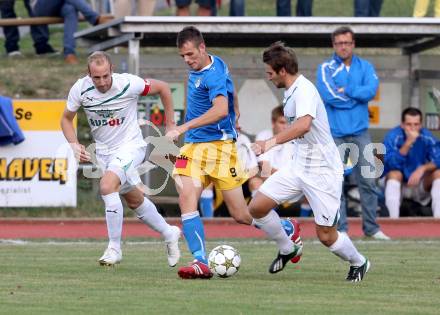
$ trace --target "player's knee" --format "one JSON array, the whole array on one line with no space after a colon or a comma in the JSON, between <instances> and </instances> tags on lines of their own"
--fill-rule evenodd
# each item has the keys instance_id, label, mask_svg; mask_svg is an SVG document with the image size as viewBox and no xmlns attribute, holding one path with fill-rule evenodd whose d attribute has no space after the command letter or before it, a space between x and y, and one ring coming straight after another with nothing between
<instances>
[{"instance_id":1,"label":"player's knee","mask_svg":"<svg viewBox=\"0 0 440 315\"><path fill-rule=\"evenodd\" d=\"M390 171L387 175L387 179L392 179L400 181L404 180L403 179L403 174L399 171Z\"/></svg>"},{"instance_id":2,"label":"player's knee","mask_svg":"<svg viewBox=\"0 0 440 315\"><path fill-rule=\"evenodd\" d=\"M264 217L267 213L266 214L260 209L256 206L252 206L254 207L249 207L249 212L252 218L258 219Z\"/></svg>"},{"instance_id":3,"label":"player's knee","mask_svg":"<svg viewBox=\"0 0 440 315\"><path fill-rule=\"evenodd\" d=\"M111 182L109 181L101 181L100 186L100 191L101 195L107 195L118 191L118 187Z\"/></svg>"},{"instance_id":4,"label":"player's knee","mask_svg":"<svg viewBox=\"0 0 440 315\"><path fill-rule=\"evenodd\" d=\"M141 206L141 205L143 202L143 198L141 199L135 198L137 199L129 198L131 199L126 199L126 203L128 207L132 210L134 210Z\"/></svg>"},{"instance_id":5,"label":"player's knee","mask_svg":"<svg viewBox=\"0 0 440 315\"><path fill-rule=\"evenodd\" d=\"M332 245L333 243L330 238L329 234L318 234L318 237L320 241L324 246L328 247Z\"/></svg>"},{"instance_id":6,"label":"player's knee","mask_svg":"<svg viewBox=\"0 0 440 315\"><path fill-rule=\"evenodd\" d=\"M335 237L335 233L337 233L338 232L333 233L333 231L329 229L319 229L318 228L317 233L318 238L323 245L327 247L331 246L336 240Z\"/></svg>"}]
</instances>

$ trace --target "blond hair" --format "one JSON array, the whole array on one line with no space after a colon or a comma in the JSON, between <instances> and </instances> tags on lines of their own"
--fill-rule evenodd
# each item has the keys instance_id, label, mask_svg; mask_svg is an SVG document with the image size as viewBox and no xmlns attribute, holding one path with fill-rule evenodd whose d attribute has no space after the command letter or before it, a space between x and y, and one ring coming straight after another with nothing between
<instances>
[{"instance_id":1,"label":"blond hair","mask_svg":"<svg viewBox=\"0 0 440 315\"><path fill-rule=\"evenodd\" d=\"M112 63L111 58L109 54L103 51L96 51L89 55L89 56L87 60L88 62L88 68L93 63L99 66L105 63L108 63L111 67Z\"/></svg>"}]
</instances>

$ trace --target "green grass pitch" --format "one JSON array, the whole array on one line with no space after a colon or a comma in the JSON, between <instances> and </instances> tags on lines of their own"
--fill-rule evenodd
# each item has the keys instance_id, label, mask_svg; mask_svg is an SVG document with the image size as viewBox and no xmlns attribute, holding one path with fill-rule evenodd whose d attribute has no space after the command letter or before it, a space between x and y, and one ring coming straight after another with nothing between
<instances>
[{"instance_id":1,"label":"green grass pitch","mask_svg":"<svg viewBox=\"0 0 440 315\"><path fill-rule=\"evenodd\" d=\"M124 259L119 266L112 268L98 266L97 261L105 246L105 242L26 242L19 244L4 241L0 243L0 314L224 314L418 314L439 314L440 304L440 240L406 240L386 242L358 241L355 245L369 257L372 263L371 269L362 283L355 284L344 281L349 266L315 241L305 241L304 255L299 265L289 264L285 270L275 275L268 274L267 268L277 252L274 243L255 240L211 240L206 244L209 249L221 244L230 244L241 252L242 264L238 274L228 279L214 278L210 280L180 280L176 273L177 269L167 266L163 244L154 240L143 242L134 240L123 245ZM191 259L183 243L183 254L180 266Z\"/></svg>"}]
</instances>

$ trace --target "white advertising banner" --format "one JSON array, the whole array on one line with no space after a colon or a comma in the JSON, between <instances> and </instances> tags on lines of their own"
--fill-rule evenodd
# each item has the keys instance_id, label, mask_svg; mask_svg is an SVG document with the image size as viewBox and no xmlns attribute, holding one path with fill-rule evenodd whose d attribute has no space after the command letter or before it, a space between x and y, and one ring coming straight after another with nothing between
<instances>
[{"instance_id":1,"label":"white advertising banner","mask_svg":"<svg viewBox=\"0 0 440 315\"><path fill-rule=\"evenodd\" d=\"M18 145L9 145L0 147L0 207L53 207L64 206L75 207L77 202L76 173L76 162L71 154L60 127L60 119L65 106L65 100L14 100L14 113L19 125L26 139Z\"/></svg>"}]
</instances>

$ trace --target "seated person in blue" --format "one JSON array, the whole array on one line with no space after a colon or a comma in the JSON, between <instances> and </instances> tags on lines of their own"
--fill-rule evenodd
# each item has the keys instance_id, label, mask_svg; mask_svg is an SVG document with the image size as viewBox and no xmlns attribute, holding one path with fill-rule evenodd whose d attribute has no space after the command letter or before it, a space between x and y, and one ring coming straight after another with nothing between
<instances>
[{"instance_id":1,"label":"seated person in blue","mask_svg":"<svg viewBox=\"0 0 440 315\"><path fill-rule=\"evenodd\" d=\"M398 218L399 214L402 197L411 199L425 206L432 200L433 217L440 218L440 142L430 131L422 127L422 114L420 110L416 108L409 107L402 112L401 119L401 125L389 131L385 136L384 143L386 147L384 176L386 176L385 197L385 201L391 218Z\"/></svg>"}]
</instances>

